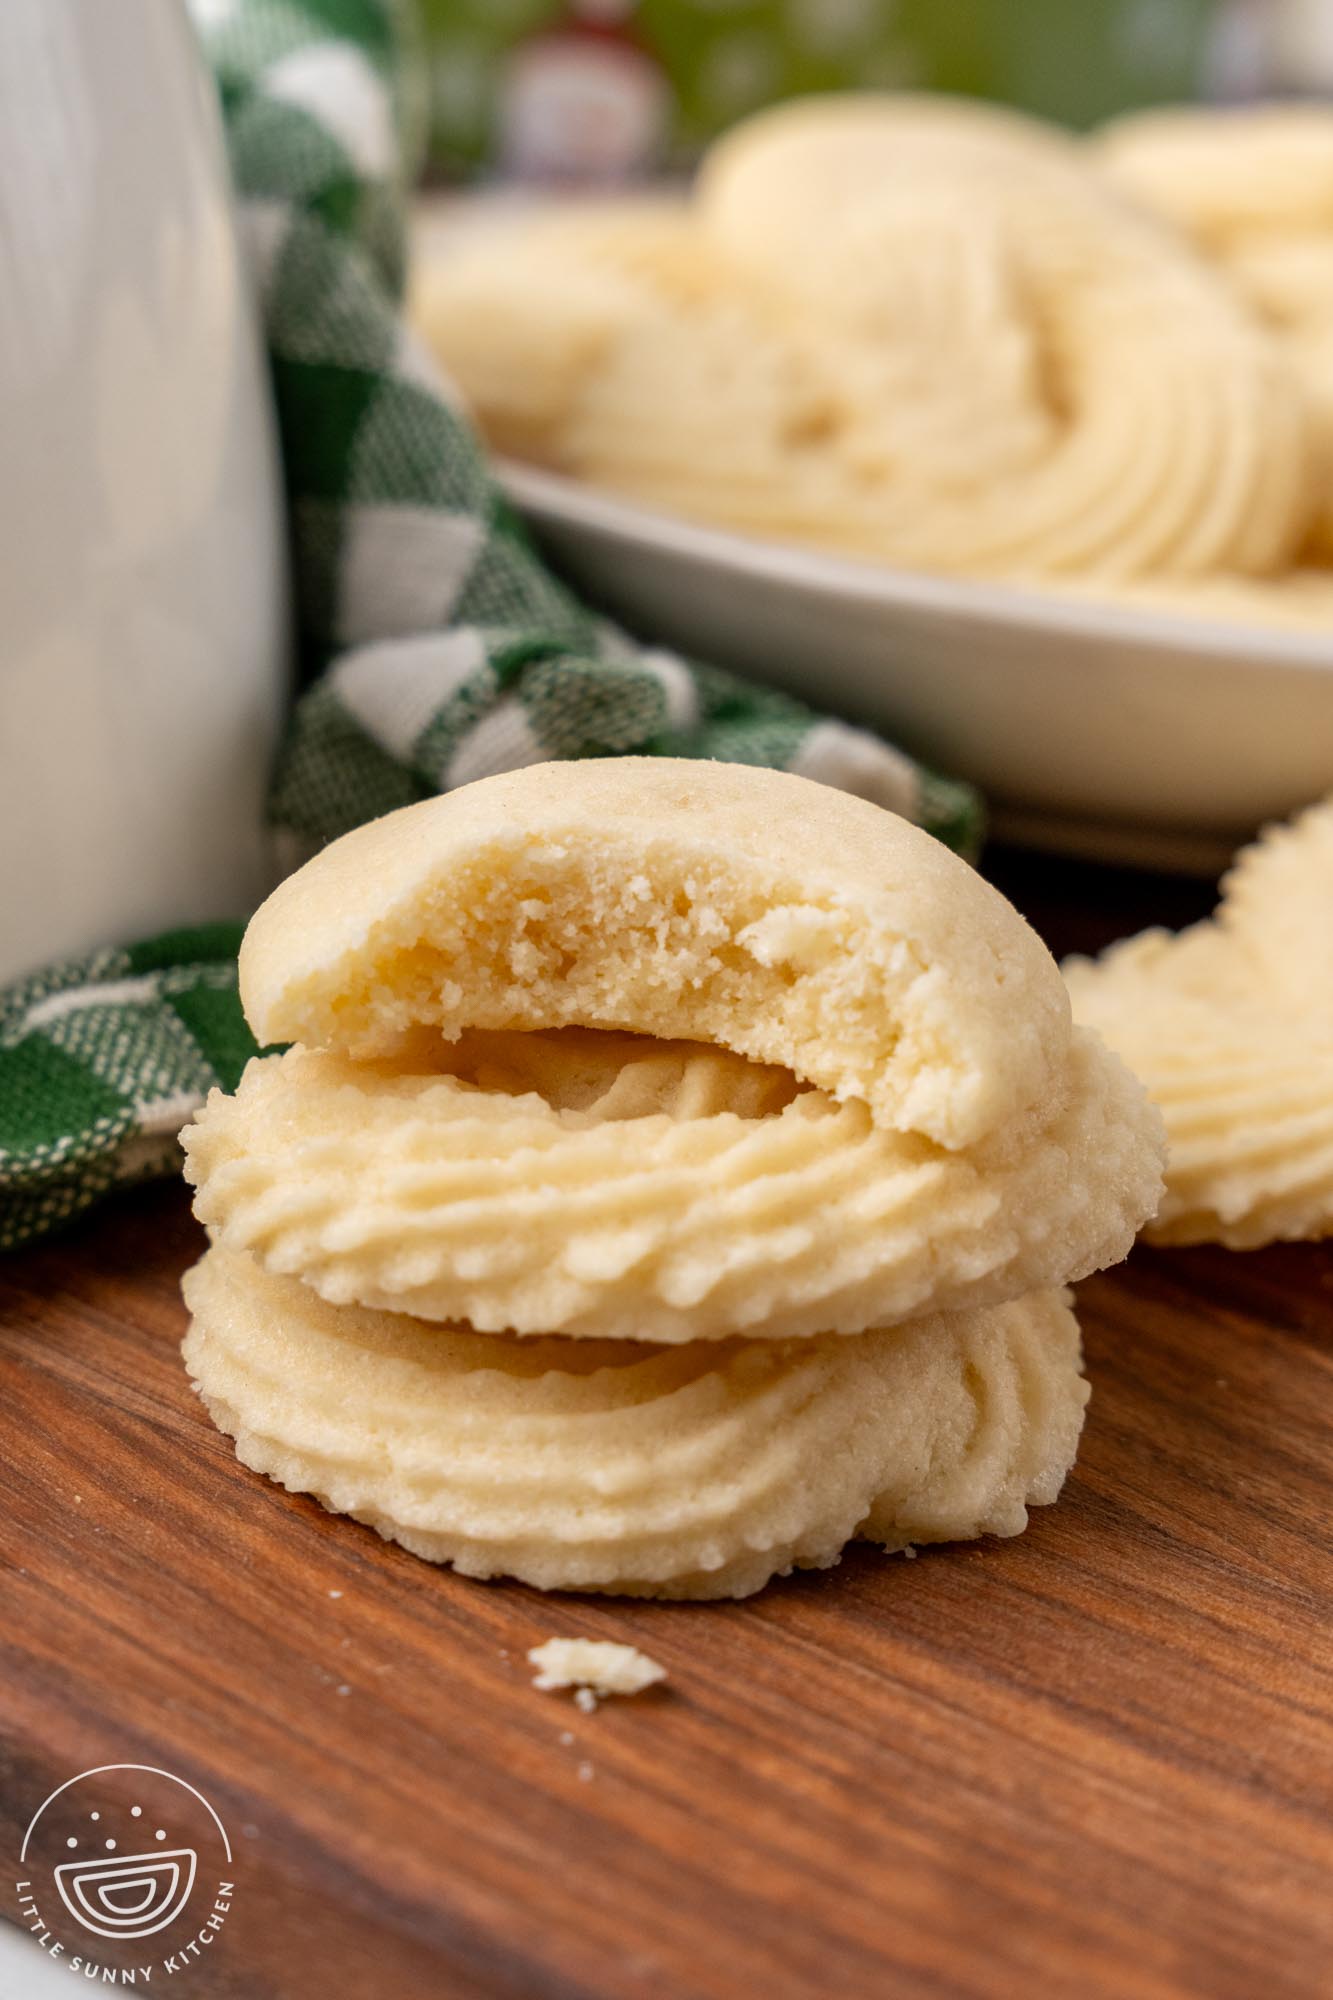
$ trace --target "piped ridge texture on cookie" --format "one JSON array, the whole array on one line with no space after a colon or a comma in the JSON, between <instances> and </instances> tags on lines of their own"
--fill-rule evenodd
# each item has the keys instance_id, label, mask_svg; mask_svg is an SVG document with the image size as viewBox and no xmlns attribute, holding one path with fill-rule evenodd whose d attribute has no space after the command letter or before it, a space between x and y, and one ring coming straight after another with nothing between
<instances>
[{"instance_id":1,"label":"piped ridge texture on cookie","mask_svg":"<svg viewBox=\"0 0 1333 2000\"><path fill-rule=\"evenodd\" d=\"M1272 593L1271 603L1286 613L1308 598L1308 620L1328 626L1328 607L1312 589L1333 557L1333 109L1324 103L1278 102L1218 111L1208 107L1141 112L1117 119L1094 138L1095 156L1113 180L1197 241L1265 325L1304 396L1310 432L1315 506L1304 554L1320 567L1296 573L1297 589Z\"/></svg>"},{"instance_id":2,"label":"piped ridge texture on cookie","mask_svg":"<svg viewBox=\"0 0 1333 2000\"><path fill-rule=\"evenodd\" d=\"M192 1319L184 1350L187 1366L215 1422L235 1439L242 1463L472 1577L514 1576L535 1586L688 1598L743 1596L793 1567L827 1567L858 1531L887 1547L1022 1530L1029 1506L1053 1500L1075 1455L1086 1397L1076 1323L1062 1293L1046 1292L984 1312L941 1317L859 1338L653 1347L637 1344L504 1339L323 1302L301 1283L264 1273L248 1256L213 1247L184 1281Z\"/></svg>"},{"instance_id":3,"label":"piped ridge texture on cookie","mask_svg":"<svg viewBox=\"0 0 1333 2000\"><path fill-rule=\"evenodd\" d=\"M408 808L338 841L275 892L249 927L241 958L242 1001L258 1036L293 1046L250 1064L233 1095L215 1092L184 1139L210 1249L187 1279L186 1365L244 1464L470 1576L512 1576L539 1587L690 1597L743 1596L787 1569L830 1565L858 1533L887 1547L1021 1531L1028 1506L1053 1500L1074 1457L1087 1393L1064 1283L1122 1255L1161 1191L1162 1126L1136 1078L1072 1016L1060 970L1017 912L956 857L887 810L786 773L674 759L613 759L529 767Z\"/></svg>"},{"instance_id":4,"label":"piped ridge texture on cookie","mask_svg":"<svg viewBox=\"0 0 1333 2000\"><path fill-rule=\"evenodd\" d=\"M1165 1244L1211 1241L1248 1249L1274 1240L1321 1237L1333 1232L1333 1039L1326 999L1333 954L1330 885L1333 881L1333 805L1326 803L1267 833L1240 855L1223 884L1223 898L1215 917L1177 936L1153 930L1113 947L1099 961L1073 960L1064 968L1077 1018L1097 1029L1141 1077L1164 1117L1168 1141L1166 1195L1146 1235Z\"/></svg>"},{"instance_id":5,"label":"piped ridge texture on cookie","mask_svg":"<svg viewBox=\"0 0 1333 2000\"><path fill-rule=\"evenodd\" d=\"M1092 1034L1075 1034L1063 1100L1017 1147L1001 1139L963 1153L874 1125L864 1102L843 1103L725 1050L579 1030L532 1035L471 1033L437 1051L442 1074L300 1050L252 1063L233 1097L217 1091L184 1137L197 1211L220 1244L249 1252L268 1269L300 1277L326 1299L469 1323L479 1330L677 1342L751 1333L771 1339L861 1331L916 1315L982 1305L1077 1278L1124 1255L1161 1190L1158 1121L1139 1084Z\"/></svg>"},{"instance_id":6,"label":"piped ridge texture on cookie","mask_svg":"<svg viewBox=\"0 0 1333 2000\"><path fill-rule=\"evenodd\" d=\"M789 101L745 121L710 150L690 200L616 224L597 214L493 232L441 266L420 302L421 323L500 446L632 499L752 534L808 542L911 567L1031 580L1095 578L1104 592L1147 580L1266 579L1295 558L1316 511L1317 446L1297 371L1229 286L1179 235L1127 201L1076 140L1020 116L962 100L870 93Z\"/></svg>"}]
</instances>

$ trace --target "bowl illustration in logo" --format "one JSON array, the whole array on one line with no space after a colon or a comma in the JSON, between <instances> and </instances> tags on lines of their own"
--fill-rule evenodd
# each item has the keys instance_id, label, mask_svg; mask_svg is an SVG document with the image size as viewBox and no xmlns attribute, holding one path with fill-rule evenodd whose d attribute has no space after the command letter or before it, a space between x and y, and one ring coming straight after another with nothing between
<instances>
[{"instance_id":1,"label":"bowl illustration in logo","mask_svg":"<svg viewBox=\"0 0 1333 2000\"><path fill-rule=\"evenodd\" d=\"M68 1911L83 1927L103 1937L132 1939L149 1936L166 1927L179 1913L190 1895L196 1872L196 1851L190 1847L181 1849L60 1864L54 1870L58 1891Z\"/></svg>"}]
</instances>

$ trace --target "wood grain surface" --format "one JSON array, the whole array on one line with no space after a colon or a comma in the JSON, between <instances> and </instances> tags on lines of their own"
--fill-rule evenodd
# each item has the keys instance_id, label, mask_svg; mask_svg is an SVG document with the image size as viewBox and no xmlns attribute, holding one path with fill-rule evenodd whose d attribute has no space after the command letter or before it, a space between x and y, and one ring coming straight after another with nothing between
<instances>
[{"instance_id":1,"label":"wood grain surface","mask_svg":"<svg viewBox=\"0 0 1333 2000\"><path fill-rule=\"evenodd\" d=\"M113 1761L161 1765L205 1791L237 1846L235 1905L214 1953L171 1986L204 2000L588 2000L1077 1995L1080 2000L1301 2000L1333 1991L1333 1537L1333 1248L1137 1253L1125 1268L1079 1288L1094 1398L1081 1459L1062 1500L1016 1541L890 1559L857 1551L835 1571L786 1580L738 1606L676 1607L564 1598L454 1579L242 1471L190 1393L179 1362L179 1276L202 1242L179 1188L127 1195L60 1241L0 1263L0 1905L11 1922L21 1829L47 1792L78 1771ZM1063 948L1201 907L1200 891L998 858L996 872ZM531 1687L526 1648L557 1632L637 1641L670 1668L669 1686L589 1715Z\"/></svg>"}]
</instances>

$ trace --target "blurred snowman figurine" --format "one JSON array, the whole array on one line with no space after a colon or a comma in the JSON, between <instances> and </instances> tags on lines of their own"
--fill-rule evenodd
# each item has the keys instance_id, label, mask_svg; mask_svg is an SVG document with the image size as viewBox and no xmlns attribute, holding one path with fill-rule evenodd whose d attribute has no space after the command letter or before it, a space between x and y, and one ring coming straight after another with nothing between
<instances>
[{"instance_id":1,"label":"blurred snowman figurine","mask_svg":"<svg viewBox=\"0 0 1333 2000\"><path fill-rule=\"evenodd\" d=\"M506 63L500 86L500 149L503 172L519 180L607 187L641 178L660 165L667 135L671 97L664 70L633 25L634 0L571 0L554 23L519 43Z\"/></svg>"}]
</instances>

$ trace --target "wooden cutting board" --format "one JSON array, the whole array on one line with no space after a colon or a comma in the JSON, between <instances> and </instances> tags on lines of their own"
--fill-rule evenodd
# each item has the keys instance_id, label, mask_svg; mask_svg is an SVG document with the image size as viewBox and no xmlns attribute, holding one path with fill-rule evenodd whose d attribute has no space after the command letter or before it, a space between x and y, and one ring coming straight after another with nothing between
<instances>
[{"instance_id":1,"label":"wooden cutting board","mask_svg":"<svg viewBox=\"0 0 1333 2000\"><path fill-rule=\"evenodd\" d=\"M55 1785L97 1764L161 1766L205 1792L232 1835L236 1897L215 1949L167 1985L202 2000L499 2000L802 2000L1079 1995L1079 2000L1303 2000L1333 1991L1333 1247L1148 1253L1079 1289L1094 1398L1081 1459L1062 1500L1016 1541L890 1559L856 1551L835 1571L785 1580L742 1605L684 1608L565 1598L454 1579L242 1471L191 1395L179 1363L179 1276L202 1242L178 1188L126 1196L60 1241L0 1263L0 1908L14 1922L18 1847L28 1818ZM1133 928L1152 914L1193 915L1199 892L1001 859L1002 878L1061 948ZM556 1632L632 1640L669 1667L668 1687L587 1714L531 1687L525 1649ZM133 1950L108 1944L102 1963L135 1963Z\"/></svg>"}]
</instances>

